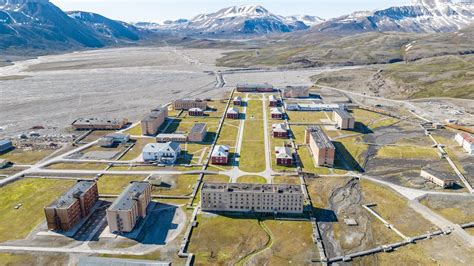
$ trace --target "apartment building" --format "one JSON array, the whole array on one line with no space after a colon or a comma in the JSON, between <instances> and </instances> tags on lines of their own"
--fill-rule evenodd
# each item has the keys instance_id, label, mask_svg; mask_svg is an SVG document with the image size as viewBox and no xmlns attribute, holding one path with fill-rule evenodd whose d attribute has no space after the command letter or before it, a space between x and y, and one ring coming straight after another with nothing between
<instances>
[{"instance_id":1,"label":"apartment building","mask_svg":"<svg viewBox=\"0 0 474 266\"><path fill-rule=\"evenodd\" d=\"M279 123L281 124L273 124L272 127L272 131L273 137L278 138L288 138L288 132L289 130L287 125L283 123Z\"/></svg>"},{"instance_id":2,"label":"apartment building","mask_svg":"<svg viewBox=\"0 0 474 266\"><path fill-rule=\"evenodd\" d=\"M307 127L305 133L305 143L308 144L313 157L314 162L318 166L330 166L330 167L334 166L335 154L336 150L335 147L329 138L325 133L320 126L314 126L312 127Z\"/></svg>"},{"instance_id":3,"label":"apartment building","mask_svg":"<svg viewBox=\"0 0 474 266\"><path fill-rule=\"evenodd\" d=\"M337 127L340 129L346 130L347 129L354 129L355 125L355 118L345 110L339 109L333 111L333 121L337 123Z\"/></svg>"},{"instance_id":4,"label":"apartment building","mask_svg":"<svg viewBox=\"0 0 474 266\"><path fill-rule=\"evenodd\" d=\"M204 116L204 111L200 108L191 108L190 110L189 108L188 115L191 116Z\"/></svg>"},{"instance_id":5,"label":"apartment building","mask_svg":"<svg viewBox=\"0 0 474 266\"><path fill-rule=\"evenodd\" d=\"M168 142L166 143L150 143L146 145L143 149L142 154L143 160L146 162L155 162L165 164L174 164L177 160L180 155L181 151L181 145L177 142Z\"/></svg>"},{"instance_id":6,"label":"apartment building","mask_svg":"<svg viewBox=\"0 0 474 266\"><path fill-rule=\"evenodd\" d=\"M0 153L2 153L10 150L13 149L13 144L11 140L6 139L2 139L1 141L0 139Z\"/></svg>"},{"instance_id":7,"label":"apartment building","mask_svg":"<svg viewBox=\"0 0 474 266\"><path fill-rule=\"evenodd\" d=\"M48 206L44 208L48 229L59 231L69 231L80 222L80 220L88 216L99 198L97 184L95 181L80 180L74 186L62 195L55 201Z\"/></svg>"},{"instance_id":8,"label":"apartment building","mask_svg":"<svg viewBox=\"0 0 474 266\"><path fill-rule=\"evenodd\" d=\"M474 154L474 137L471 135L467 133L458 133L455 137L456 142L469 154L472 155Z\"/></svg>"},{"instance_id":9,"label":"apartment building","mask_svg":"<svg viewBox=\"0 0 474 266\"><path fill-rule=\"evenodd\" d=\"M296 214L302 213L304 204L304 196L300 185L274 184L255 184L233 183L206 183L203 184L201 191L201 207L203 211L216 212L240 212L263 213L273 213Z\"/></svg>"},{"instance_id":10,"label":"apartment building","mask_svg":"<svg viewBox=\"0 0 474 266\"><path fill-rule=\"evenodd\" d=\"M241 84L237 84L236 89L239 92L273 92L274 90L274 86L267 83L262 84L242 83Z\"/></svg>"},{"instance_id":11,"label":"apartment building","mask_svg":"<svg viewBox=\"0 0 474 266\"><path fill-rule=\"evenodd\" d=\"M219 165L227 165L229 160L229 147L225 145L216 145L213 150L211 156L211 160L212 164Z\"/></svg>"},{"instance_id":12,"label":"apartment building","mask_svg":"<svg viewBox=\"0 0 474 266\"><path fill-rule=\"evenodd\" d=\"M207 108L207 102L200 99L181 99L173 102L173 106L174 110L189 110L193 108L198 108L202 110L206 110Z\"/></svg>"},{"instance_id":13,"label":"apartment building","mask_svg":"<svg viewBox=\"0 0 474 266\"><path fill-rule=\"evenodd\" d=\"M275 153L276 161L277 165L288 166L292 166L294 163L293 153L289 147L275 147Z\"/></svg>"},{"instance_id":14,"label":"apartment building","mask_svg":"<svg viewBox=\"0 0 474 266\"><path fill-rule=\"evenodd\" d=\"M132 231L139 220L146 217L147 213L147 208L151 200L151 185L147 182L131 182L127 187L112 204L107 210L107 221L109 226L110 232L127 233Z\"/></svg>"},{"instance_id":15,"label":"apartment building","mask_svg":"<svg viewBox=\"0 0 474 266\"><path fill-rule=\"evenodd\" d=\"M118 119L96 118L79 118L72 123L72 127L76 130L117 130L121 129L128 123L128 119Z\"/></svg>"},{"instance_id":16,"label":"apartment building","mask_svg":"<svg viewBox=\"0 0 474 266\"><path fill-rule=\"evenodd\" d=\"M165 121L168 116L168 110L167 106L162 108L156 108L154 109L143 119L141 121L142 134L145 135L156 135L159 129Z\"/></svg>"},{"instance_id":17,"label":"apartment building","mask_svg":"<svg viewBox=\"0 0 474 266\"><path fill-rule=\"evenodd\" d=\"M420 176L442 188L447 188L452 187L455 183L455 179L451 176L450 176L446 173L434 170L433 169L423 168L420 173Z\"/></svg>"},{"instance_id":18,"label":"apartment building","mask_svg":"<svg viewBox=\"0 0 474 266\"><path fill-rule=\"evenodd\" d=\"M207 134L207 125L204 123L196 123L192 128L188 135L188 141L191 142L203 142Z\"/></svg>"},{"instance_id":19,"label":"apartment building","mask_svg":"<svg viewBox=\"0 0 474 266\"><path fill-rule=\"evenodd\" d=\"M281 90L284 98L308 98L310 95L310 87L306 86L287 86Z\"/></svg>"}]
</instances>

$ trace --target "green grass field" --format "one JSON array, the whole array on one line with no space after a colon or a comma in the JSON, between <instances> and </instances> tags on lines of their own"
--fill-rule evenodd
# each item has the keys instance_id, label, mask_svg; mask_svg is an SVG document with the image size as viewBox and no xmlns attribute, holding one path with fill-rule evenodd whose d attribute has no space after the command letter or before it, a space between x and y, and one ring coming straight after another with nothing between
<instances>
[{"instance_id":1,"label":"green grass field","mask_svg":"<svg viewBox=\"0 0 474 266\"><path fill-rule=\"evenodd\" d=\"M144 138L140 138L135 141L135 145L123 156L119 159L123 161L133 160L137 158L137 157L141 155L143 149L145 145L149 143L153 143L157 142L153 139Z\"/></svg>"},{"instance_id":2,"label":"green grass field","mask_svg":"<svg viewBox=\"0 0 474 266\"><path fill-rule=\"evenodd\" d=\"M377 156L379 158L405 159L424 159L433 158L433 159L438 157L436 149L427 147L406 147L388 146L384 146L378 151Z\"/></svg>"},{"instance_id":3,"label":"green grass field","mask_svg":"<svg viewBox=\"0 0 474 266\"><path fill-rule=\"evenodd\" d=\"M292 177L286 176L275 176L273 179L273 183L276 184L292 184L299 185L300 183L300 178L297 176L290 176Z\"/></svg>"},{"instance_id":4,"label":"green grass field","mask_svg":"<svg viewBox=\"0 0 474 266\"><path fill-rule=\"evenodd\" d=\"M193 190L193 186L194 186L198 177L198 175L180 175L178 176L174 176L169 179L173 179L175 183L173 187L169 188L164 188L154 187L154 194L163 195L183 196L187 196L191 194Z\"/></svg>"},{"instance_id":5,"label":"green grass field","mask_svg":"<svg viewBox=\"0 0 474 266\"><path fill-rule=\"evenodd\" d=\"M332 114L328 112L306 112L292 111L288 111L287 114L289 118L289 122L292 123L298 123L296 122L305 123L318 123L322 120L327 120L328 118L331 119Z\"/></svg>"},{"instance_id":6,"label":"green grass field","mask_svg":"<svg viewBox=\"0 0 474 266\"><path fill-rule=\"evenodd\" d=\"M58 163L50 165L46 168L49 169L60 170L69 169L90 170L104 170L107 166L107 164L103 163Z\"/></svg>"},{"instance_id":7,"label":"green grass field","mask_svg":"<svg viewBox=\"0 0 474 266\"><path fill-rule=\"evenodd\" d=\"M5 159L13 163L18 164L34 164L38 162L54 152L54 150L46 150L30 151L26 151L18 149L14 149L14 150L8 152L1 155L0 154L0 159Z\"/></svg>"},{"instance_id":8,"label":"green grass field","mask_svg":"<svg viewBox=\"0 0 474 266\"><path fill-rule=\"evenodd\" d=\"M266 179L260 176L242 176L237 179L238 184L239 183L244 183L261 184L267 184Z\"/></svg>"},{"instance_id":9,"label":"green grass field","mask_svg":"<svg viewBox=\"0 0 474 266\"><path fill-rule=\"evenodd\" d=\"M141 123L140 123L135 126L126 130L125 133L127 133L131 135L135 135L138 136L143 135L142 129L141 127Z\"/></svg>"},{"instance_id":10,"label":"green grass field","mask_svg":"<svg viewBox=\"0 0 474 266\"><path fill-rule=\"evenodd\" d=\"M0 242L11 240L24 238L40 223L44 220L44 212L43 208L51 203L72 186L74 185L75 181L64 181L40 179L23 179L16 182L12 183L0 188ZM17 210L14 209L15 205L20 204L24 204Z\"/></svg>"},{"instance_id":11,"label":"green grass field","mask_svg":"<svg viewBox=\"0 0 474 266\"><path fill-rule=\"evenodd\" d=\"M264 130L262 110L262 101L251 100L249 103L248 111L244 129L243 141L241 151L239 168L244 171L251 172L260 172L265 170L265 157L264 134ZM251 118L253 114L255 118Z\"/></svg>"},{"instance_id":12,"label":"green grass field","mask_svg":"<svg viewBox=\"0 0 474 266\"><path fill-rule=\"evenodd\" d=\"M138 175L136 176L119 175L113 176L115 175L104 175L99 178L98 184L98 188L99 194L113 194L117 195L121 193L129 184L130 182L135 181L142 181L147 177Z\"/></svg>"}]
</instances>

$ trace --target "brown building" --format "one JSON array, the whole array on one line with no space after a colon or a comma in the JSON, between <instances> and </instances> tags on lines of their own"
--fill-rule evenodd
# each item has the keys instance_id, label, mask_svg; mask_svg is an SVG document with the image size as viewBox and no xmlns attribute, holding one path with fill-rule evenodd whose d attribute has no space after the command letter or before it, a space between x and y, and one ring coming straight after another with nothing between
<instances>
[{"instance_id":1,"label":"brown building","mask_svg":"<svg viewBox=\"0 0 474 266\"><path fill-rule=\"evenodd\" d=\"M333 122L334 120L337 124L337 128L345 130L346 129L354 129L355 125L355 118L346 111L346 110L339 109L333 111Z\"/></svg>"},{"instance_id":2,"label":"brown building","mask_svg":"<svg viewBox=\"0 0 474 266\"><path fill-rule=\"evenodd\" d=\"M165 121L168 116L168 111L167 107L162 107L164 108L158 108L154 109L141 121L142 133L144 135L153 135L157 134L158 131L161 126Z\"/></svg>"},{"instance_id":3,"label":"brown building","mask_svg":"<svg viewBox=\"0 0 474 266\"><path fill-rule=\"evenodd\" d=\"M97 201L99 196L98 195L97 183L94 181L78 181L71 189L66 192L58 199L48 206L44 208L48 229L60 231L68 231L78 224L81 219L86 217L90 214L91 210Z\"/></svg>"},{"instance_id":4,"label":"brown building","mask_svg":"<svg viewBox=\"0 0 474 266\"><path fill-rule=\"evenodd\" d=\"M233 108L229 108L227 112L226 117L230 119L239 119L240 116L239 109L235 107L231 107Z\"/></svg>"},{"instance_id":5,"label":"brown building","mask_svg":"<svg viewBox=\"0 0 474 266\"><path fill-rule=\"evenodd\" d=\"M147 214L147 208L151 200L151 185L147 182L131 182L127 187L112 204L107 210L107 219L110 231L110 232L127 233L132 231L140 218L145 218Z\"/></svg>"},{"instance_id":6,"label":"brown building","mask_svg":"<svg viewBox=\"0 0 474 266\"><path fill-rule=\"evenodd\" d=\"M443 188L447 188L452 187L455 183L455 179L447 174L446 173L437 171L432 169L424 168L420 171L420 176L433 183Z\"/></svg>"},{"instance_id":7,"label":"brown building","mask_svg":"<svg viewBox=\"0 0 474 266\"><path fill-rule=\"evenodd\" d=\"M207 132L207 127L205 123L196 123L192 128L188 135L188 141L191 142L203 142L206 136Z\"/></svg>"},{"instance_id":8,"label":"brown building","mask_svg":"<svg viewBox=\"0 0 474 266\"><path fill-rule=\"evenodd\" d=\"M240 96L236 96L233 101L234 106L235 105L240 106L242 105L242 98Z\"/></svg>"},{"instance_id":9,"label":"brown building","mask_svg":"<svg viewBox=\"0 0 474 266\"><path fill-rule=\"evenodd\" d=\"M335 147L328 137L321 128L320 126L315 126L313 127L307 127L305 133L305 143L309 145L314 161L317 166L333 166L335 157Z\"/></svg>"},{"instance_id":10,"label":"brown building","mask_svg":"<svg viewBox=\"0 0 474 266\"><path fill-rule=\"evenodd\" d=\"M237 84L236 89L239 92L273 92L274 90L274 86L267 83L261 84L257 84L243 83L241 84Z\"/></svg>"},{"instance_id":11,"label":"brown building","mask_svg":"<svg viewBox=\"0 0 474 266\"><path fill-rule=\"evenodd\" d=\"M286 124L282 123L280 124L274 124L272 125L272 129L273 137L278 138L288 138L288 128Z\"/></svg>"},{"instance_id":12,"label":"brown building","mask_svg":"<svg viewBox=\"0 0 474 266\"><path fill-rule=\"evenodd\" d=\"M284 114L282 109L280 108L271 108L271 118L274 119L280 120L284 118Z\"/></svg>"},{"instance_id":13,"label":"brown building","mask_svg":"<svg viewBox=\"0 0 474 266\"><path fill-rule=\"evenodd\" d=\"M207 102L200 99L182 99L174 101L173 106L174 110L189 110L193 108L198 108L202 110L206 110L207 108Z\"/></svg>"},{"instance_id":14,"label":"brown building","mask_svg":"<svg viewBox=\"0 0 474 266\"><path fill-rule=\"evenodd\" d=\"M272 107L278 107L280 104L280 100L275 97L274 95L270 95L269 98L269 106Z\"/></svg>"},{"instance_id":15,"label":"brown building","mask_svg":"<svg viewBox=\"0 0 474 266\"><path fill-rule=\"evenodd\" d=\"M229 147L224 145L216 145L213 150L211 156L211 160L212 164L219 165L224 165L228 164L229 156Z\"/></svg>"},{"instance_id":16,"label":"brown building","mask_svg":"<svg viewBox=\"0 0 474 266\"><path fill-rule=\"evenodd\" d=\"M202 109L198 108L193 108L189 109L189 113L188 111L189 116L204 116L204 111Z\"/></svg>"},{"instance_id":17,"label":"brown building","mask_svg":"<svg viewBox=\"0 0 474 266\"><path fill-rule=\"evenodd\" d=\"M175 142L184 143L188 141L188 137L184 134L175 133L171 133L169 134L159 134L156 136L156 140L158 143Z\"/></svg>"},{"instance_id":18,"label":"brown building","mask_svg":"<svg viewBox=\"0 0 474 266\"><path fill-rule=\"evenodd\" d=\"M91 118L87 119L83 118L80 118L75 121L72 124L75 130L118 130L122 128L128 123L128 119L117 119L95 118Z\"/></svg>"},{"instance_id":19,"label":"brown building","mask_svg":"<svg viewBox=\"0 0 474 266\"><path fill-rule=\"evenodd\" d=\"M293 159L293 153L292 153L290 148L286 147L275 147L275 153L276 161L277 165L290 166L292 166L294 162Z\"/></svg>"}]
</instances>

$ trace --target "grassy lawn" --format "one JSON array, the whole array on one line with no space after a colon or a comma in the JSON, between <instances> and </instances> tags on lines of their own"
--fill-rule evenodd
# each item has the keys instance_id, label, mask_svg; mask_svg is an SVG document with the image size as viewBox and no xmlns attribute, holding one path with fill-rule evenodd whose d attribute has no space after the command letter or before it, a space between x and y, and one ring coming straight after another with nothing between
<instances>
[{"instance_id":1,"label":"grassy lawn","mask_svg":"<svg viewBox=\"0 0 474 266\"><path fill-rule=\"evenodd\" d=\"M40 222L44 220L44 212L43 208L52 202L72 186L74 185L75 181L64 181L40 179L23 179L16 182L12 183L0 188L0 213L0 242L17 239L25 238ZM13 207L20 203L24 205L16 211Z\"/></svg>"},{"instance_id":2,"label":"grassy lawn","mask_svg":"<svg viewBox=\"0 0 474 266\"><path fill-rule=\"evenodd\" d=\"M57 164L53 164L47 167L47 169L61 170L70 169L89 170L105 170L108 164L102 163L58 163Z\"/></svg>"},{"instance_id":3,"label":"grassy lawn","mask_svg":"<svg viewBox=\"0 0 474 266\"><path fill-rule=\"evenodd\" d=\"M195 254L195 265L231 265L236 263L239 259L252 252L264 246L269 239L265 232L258 224L256 219L236 215L230 216L220 216L214 215L202 214L198 216L198 226L194 229L189 246L189 251Z\"/></svg>"},{"instance_id":4,"label":"grassy lawn","mask_svg":"<svg viewBox=\"0 0 474 266\"><path fill-rule=\"evenodd\" d=\"M225 175L205 175L204 177L204 181L207 182L224 183L228 183L230 179L230 177Z\"/></svg>"},{"instance_id":5,"label":"grassy lawn","mask_svg":"<svg viewBox=\"0 0 474 266\"><path fill-rule=\"evenodd\" d=\"M140 156L144 147L147 144L152 143L156 143L155 139L144 138L140 138L135 140L135 145L123 156L122 156L120 160L126 161L131 160L133 160Z\"/></svg>"},{"instance_id":6,"label":"grassy lawn","mask_svg":"<svg viewBox=\"0 0 474 266\"><path fill-rule=\"evenodd\" d=\"M308 173L321 174L319 175L331 174L331 169L324 167L316 167L313 159L309 150L309 147L304 146L299 148L298 153L303 167L303 171Z\"/></svg>"},{"instance_id":7,"label":"grassy lawn","mask_svg":"<svg viewBox=\"0 0 474 266\"><path fill-rule=\"evenodd\" d=\"M251 172L260 172L265 170L265 157L264 134L263 120L262 111L262 101L249 101L249 106L248 111L250 107L256 110L249 112L255 115L255 119L250 118L250 114L247 114L247 120L245 123L243 140L240 157L240 161L239 168L244 171Z\"/></svg>"},{"instance_id":8,"label":"grassy lawn","mask_svg":"<svg viewBox=\"0 0 474 266\"><path fill-rule=\"evenodd\" d=\"M304 144L305 142L305 132L306 126L291 126L291 131L295 140L296 144Z\"/></svg>"},{"instance_id":9,"label":"grassy lawn","mask_svg":"<svg viewBox=\"0 0 474 266\"><path fill-rule=\"evenodd\" d=\"M387 146L383 146L377 153L377 157L380 158L404 159L420 159L433 158L433 159L438 157L436 149L427 147L407 147Z\"/></svg>"},{"instance_id":10,"label":"grassy lawn","mask_svg":"<svg viewBox=\"0 0 474 266\"><path fill-rule=\"evenodd\" d=\"M239 182L237 183L244 183L261 184L267 184L266 179L260 176L241 176L243 177L239 177L237 181Z\"/></svg>"},{"instance_id":11,"label":"grassy lawn","mask_svg":"<svg viewBox=\"0 0 474 266\"><path fill-rule=\"evenodd\" d=\"M138 123L137 125L126 130L125 133L127 133L131 135L143 135L142 129L141 127L141 123Z\"/></svg>"},{"instance_id":12,"label":"grassy lawn","mask_svg":"<svg viewBox=\"0 0 474 266\"><path fill-rule=\"evenodd\" d=\"M230 142L235 144L237 140L238 131L240 123L240 121L236 120L232 120L226 119L222 128L220 135L218 139L218 143L220 143L223 141L230 141Z\"/></svg>"},{"instance_id":13,"label":"grassy lawn","mask_svg":"<svg viewBox=\"0 0 474 266\"><path fill-rule=\"evenodd\" d=\"M34 164L38 162L54 152L54 150L44 150L30 151L26 151L18 149L14 149L14 150L8 152L1 155L0 154L0 159L5 159L13 163L18 164Z\"/></svg>"},{"instance_id":14,"label":"grassy lawn","mask_svg":"<svg viewBox=\"0 0 474 266\"><path fill-rule=\"evenodd\" d=\"M300 178L297 176L290 176L292 177L286 176L275 176L273 179L273 183L276 184L292 184L299 185L300 183Z\"/></svg>"},{"instance_id":15,"label":"grassy lawn","mask_svg":"<svg viewBox=\"0 0 474 266\"><path fill-rule=\"evenodd\" d=\"M191 194L193 190L193 186L194 186L198 177L198 175L180 175L178 176L174 176L169 178L172 179L174 183L172 184L171 188L168 188L154 187L154 194L163 195L186 196Z\"/></svg>"},{"instance_id":16,"label":"grassy lawn","mask_svg":"<svg viewBox=\"0 0 474 266\"><path fill-rule=\"evenodd\" d=\"M373 130L377 129L377 128L390 126L395 124L401 121L395 118L390 117L386 117L381 119L380 119L373 122L369 127Z\"/></svg>"},{"instance_id":17,"label":"grassy lawn","mask_svg":"<svg viewBox=\"0 0 474 266\"><path fill-rule=\"evenodd\" d=\"M104 175L99 178L98 184L98 188L99 194L114 194L118 195L119 194L128 186L130 182L135 181L142 181L147 177L145 176L136 175L138 176L116 175Z\"/></svg>"},{"instance_id":18,"label":"grassy lawn","mask_svg":"<svg viewBox=\"0 0 474 266\"><path fill-rule=\"evenodd\" d=\"M440 199L439 202L435 203L431 202L428 197L419 202L433 210L440 215L454 223L459 224L469 223L474 221L474 208L470 204L473 202L465 202L464 204L461 202L455 202L455 200L449 201L443 203L444 200ZM456 205L465 205L463 206L454 206ZM451 207L446 207L448 205Z\"/></svg>"},{"instance_id":19,"label":"grassy lawn","mask_svg":"<svg viewBox=\"0 0 474 266\"><path fill-rule=\"evenodd\" d=\"M332 114L329 112L306 112L292 111L288 111L287 114L289 118L289 122L291 123L295 123L299 122L304 123L319 123L322 119L326 120L329 118L325 115L328 115L331 120Z\"/></svg>"},{"instance_id":20,"label":"grassy lawn","mask_svg":"<svg viewBox=\"0 0 474 266\"><path fill-rule=\"evenodd\" d=\"M362 138L359 136L356 137L346 138L340 139L337 141L333 142L335 147L336 147L337 159L341 159L342 158L350 169L348 170L360 170L364 162L365 158L364 154L368 151L368 145L365 144L355 143L361 141ZM340 162L336 162L336 166L338 166L345 169L344 163Z\"/></svg>"},{"instance_id":21,"label":"grassy lawn","mask_svg":"<svg viewBox=\"0 0 474 266\"><path fill-rule=\"evenodd\" d=\"M106 135L115 132L111 130L110 131L106 130L94 130L96 131L92 131L88 136L81 141L84 142L91 142L101 138L102 137ZM77 135L79 136L85 133L87 131L77 131Z\"/></svg>"},{"instance_id":22,"label":"grassy lawn","mask_svg":"<svg viewBox=\"0 0 474 266\"><path fill-rule=\"evenodd\" d=\"M413 236L422 234L436 229L437 228L408 206L407 201L390 189L366 180L362 180L360 183L364 198L364 203L374 203L378 205L372 208L386 220L393 225L404 234L408 236Z\"/></svg>"},{"instance_id":23,"label":"grassy lawn","mask_svg":"<svg viewBox=\"0 0 474 266\"><path fill-rule=\"evenodd\" d=\"M277 165L275 152L275 147L282 147L286 145L284 144L290 141L288 140L270 137L270 143L271 159L272 169L276 171L288 171L292 172L296 171L296 165L291 166L287 166ZM271 128L270 126L269 132L271 132Z\"/></svg>"}]
</instances>

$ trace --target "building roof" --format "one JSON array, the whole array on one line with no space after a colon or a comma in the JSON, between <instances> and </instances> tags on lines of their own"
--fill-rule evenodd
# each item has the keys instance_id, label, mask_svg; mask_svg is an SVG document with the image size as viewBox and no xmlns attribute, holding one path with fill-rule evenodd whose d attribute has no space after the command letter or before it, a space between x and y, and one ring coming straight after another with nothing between
<instances>
[{"instance_id":1,"label":"building roof","mask_svg":"<svg viewBox=\"0 0 474 266\"><path fill-rule=\"evenodd\" d=\"M71 206L77 199L81 195L86 192L92 187L96 184L96 181L86 180L80 180L71 188L63 194L55 201L48 206L48 208L67 208Z\"/></svg>"},{"instance_id":2,"label":"building roof","mask_svg":"<svg viewBox=\"0 0 474 266\"><path fill-rule=\"evenodd\" d=\"M321 149L322 148L335 149L335 147L329 138L320 126L310 126L312 127L307 127L306 129L312 136L315 141L317 146Z\"/></svg>"},{"instance_id":3,"label":"building roof","mask_svg":"<svg viewBox=\"0 0 474 266\"><path fill-rule=\"evenodd\" d=\"M225 145L216 145L214 148L214 149L211 156L214 157L228 157L229 153L229 147Z\"/></svg>"},{"instance_id":4,"label":"building roof","mask_svg":"<svg viewBox=\"0 0 474 266\"><path fill-rule=\"evenodd\" d=\"M235 98L234 96L234 101L242 101L242 98L240 96L236 96Z\"/></svg>"},{"instance_id":5,"label":"building roof","mask_svg":"<svg viewBox=\"0 0 474 266\"><path fill-rule=\"evenodd\" d=\"M126 210L130 210L134 205L134 201L149 188L150 185L149 182L140 182L132 181L126 188L118 197L112 204L109 208L109 210L117 211Z\"/></svg>"},{"instance_id":6,"label":"building roof","mask_svg":"<svg viewBox=\"0 0 474 266\"><path fill-rule=\"evenodd\" d=\"M189 112L202 112L204 111L200 108L193 108L189 109Z\"/></svg>"},{"instance_id":7,"label":"building roof","mask_svg":"<svg viewBox=\"0 0 474 266\"><path fill-rule=\"evenodd\" d=\"M280 124L273 124L272 127L273 132L287 132L288 130L288 129L287 125L283 123L278 123Z\"/></svg>"},{"instance_id":8,"label":"building roof","mask_svg":"<svg viewBox=\"0 0 474 266\"><path fill-rule=\"evenodd\" d=\"M180 133L161 133L156 136L157 139L166 138L186 138L188 137L184 134Z\"/></svg>"},{"instance_id":9,"label":"building roof","mask_svg":"<svg viewBox=\"0 0 474 266\"><path fill-rule=\"evenodd\" d=\"M190 132L193 133L198 133L202 132L206 130L206 123L195 123Z\"/></svg>"},{"instance_id":10,"label":"building roof","mask_svg":"<svg viewBox=\"0 0 474 266\"><path fill-rule=\"evenodd\" d=\"M12 141L8 139L2 139L1 138L0 143L1 146L6 145L12 145Z\"/></svg>"},{"instance_id":11,"label":"building roof","mask_svg":"<svg viewBox=\"0 0 474 266\"><path fill-rule=\"evenodd\" d=\"M239 109L236 107L232 107L228 109L228 113L233 114L239 114Z\"/></svg>"},{"instance_id":12,"label":"building roof","mask_svg":"<svg viewBox=\"0 0 474 266\"><path fill-rule=\"evenodd\" d=\"M154 121L157 117L161 116L166 110L165 108L156 108L154 109L142 119L142 122Z\"/></svg>"},{"instance_id":13,"label":"building roof","mask_svg":"<svg viewBox=\"0 0 474 266\"><path fill-rule=\"evenodd\" d=\"M293 194L302 194L301 185L279 184L256 184L234 183L214 183L204 182L202 189L203 192L237 192L260 193L270 193Z\"/></svg>"},{"instance_id":14,"label":"building roof","mask_svg":"<svg viewBox=\"0 0 474 266\"><path fill-rule=\"evenodd\" d=\"M180 148L180 144L176 142L167 142L165 143L150 143L146 145L143 149L143 152L148 153L167 152L173 152L177 153L179 148Z\"/></svg>"},{"instance_id":15,"label":"building roof","mask_svg":"<svg viewBox=\"0 0 474 266\"><path fill-rule=\"evenodd\" d=\"M260 84L262 83L240 83L235 87L240 88L245 88L256 89L260 89L273 88L273 85L266 83Z\"/></svg>"},{"instance_id":16,"label":"building roof","mask_svg":"<svg viewBox=\"0 0 474 266\"><path fill-rule=\"evenodd\" d=\"M283 110L280 108L271 108L271 114L283 114Z\"/></svg>"},{"instance_id":17,"label":"building roof","mask_svg":"<svg viewBox=\"0 0 474 266\"><path fill-rule=\"evenodd\" d=\"M293 158L292 153L290 148L286 147L275 147L275 150L276 158L281 159L289 159Z\"/></svg>"},{"instance_id":18,"label":"building roof","mask_svg":"<svg viewBox=\"0 0 474 266\"><path fill-rule=\"evenodd\" d=\"M343 119L353 119L353 116L350 114L345 110L341 109L336 109L338 110L334 110L334 111L337 115Z\"/></svg>"},{"instance_id":19,"label":"building roof","mask_svg":"<svg viewBox=\"0 0 474 266\"><path fill-rule=\"evenodd\" d=\"M80 118L73 122L73 125L98 125L96 124L105 125L120 125L124 123L124 119L119 119L115 118L111 119L107 118Z\"/></svg>"},{"instance_id":20,"label":"building roof","mask_svg":"<svg viewBox=\"0 0 474 266\"><path fill-rule=\"evenodd\" d=\"M308 86L287 86L282 89L285 91L304 91L308 90L309 92L310 87Z\"/></svg>"},{"instance_id":21,"label":"building roof","mask_svg":"<svg viewBox=\"0 0 474 266\"><path fill-rule=\"evenodd\" d=\"M470 144L474 144L474 137L468 133L462 133L460 134L464 140L465 141L469 143Z\"/></svg>"},{"instance_id":22,"label":"building roof","mask_svg":"<svg viewBox=\"0 0 474 266\"><path fill-rule=\"evenodd\" d=\"M446 181L455 181L455 179L453 176L446 172L444 172L430 168L426 167L421 169L424 171L436 177L441 180Z\"/></svg>"}]
</instances>

